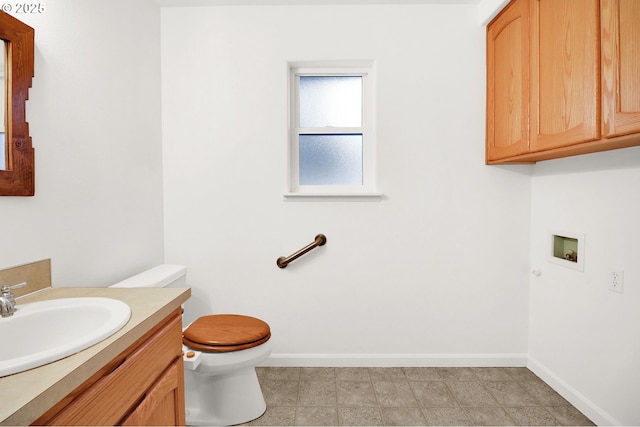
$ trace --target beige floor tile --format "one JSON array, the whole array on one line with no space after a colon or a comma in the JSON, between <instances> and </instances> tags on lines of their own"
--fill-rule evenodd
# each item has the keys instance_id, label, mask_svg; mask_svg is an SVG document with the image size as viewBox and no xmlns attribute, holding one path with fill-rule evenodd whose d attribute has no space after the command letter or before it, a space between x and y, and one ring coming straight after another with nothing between
<instances>
[{"instance_id":1,"label":"beige floor tile","mask_svg":"<svg viewBox=\"0 0 640 427\"><path fill-rule=\"evenodd\" d=\"M535 406L537 407L506 407L504 408L507 413L515 422L519 426L557 426L558 422L544 407Z\"/></svg>"},{"instance_id":2,"label":"beige floor tile","mask_svg":"<svg viewBox=\"0 0 640 427\"><path fill-rule=\"evenodd\" d=\"M408 381L375 381L373 385L377 400L381 407L406 407L410 406L417 407L418 405Z\"/></svg>"},{"instance_id":3,"label":"beige floor tile","mask_svg":"<svg viewBox=\"0 0 640 427\"><path fill-rule=\"evenodd\" d=\"M545 383L541 381L524 381L520 383L530 395L531 395L538 401L540 405L553 406L566 406L570 404L553 389Z\"/></svg>"},{"instance_id":4,"label":"beige floor tile","mask_svg":"<svg viewBox=\"0 0 640 427\"><path fill-rule=\"evenodd\" d=\"M312 407L298 406L296 412L296 426L334 426L338 425L338 415L336 407L324 407L320 406L316 407Z\"/></svg>"},{"instance_id":5,"label":"beige floor tile","mask_svg":"<svg viewBox=\"0 0 640 427\"><path fill-rule=\"evenodd\" d=\"M451 407L447 408L444 407L440 408L422 408L422 411L428 426L468 426L472 425L468 417L462 408L456 407Z\"/></svg>"},{"instance_id":6,"label":"beige floor tile","mask_svg":"<svg viewBox=\"0 0 640 427\"><path fill-rule=\"evenodd\" d=\"M300 380L335 380L335 368L329 367L305 367L300 369Z\"/></svg>"},{"instance_id":7,"label":"beige floor tile","mask_svg":"<svg viewBox=\"0 0 640 427\"><path fill-rule=\"evenodd\" d=\"M503 368L471 368L477 379L484 382L487 381L510 381L513 379L509 373Z\"/></svg>"},{"instance_id":8,"label":"beige floor tile","mask_svg":"<svg viewBox=\"0 0 640 427\"><path fill-rule=\"evenodd\" d=\"M300 380L300 368L284 367L270 367L268 368L264 368L264 374L263 372L264 379L271 380Z\"/></svg>"},{"instance_id":9,"label":"beige floor tile","mask_svg":"<svg viewBox=\"0 0 640 427\"><path fill-rule=\"evenodd\" d=\"M382 414L383 421L385 426L422 426L426 425L426 421L419 407L405 407L401 408L395 407L385 407L380 409Z\"/></svg>"},{"instance_id":10,"label":"beige floor tile","mask_svg":"<svg viewBox=\"0 0 640 427\"><path fill-rule=\"evenodd\" d=\"M389 381L393 380L402 381L407 379L402 368L389 368L383 367L381 368L369 368L369 373L372 381Z\"/></svg>"},{"instance_id":11,"label":"beige floor tile","mask_svg":"<svg viewBox=\"0 0 640 427\"><path fill-rule=\"evenodd\" d=\"M473 424L479 426L509 426L514 425L514 421L508 415L502 407L474 407L472 408L464 408L465 411Z\"/></svg>"},{"instance_id":12,"label":"beige floor tile","mask_svg":"<svg viewBox=\"0 0 640 427\"><path fill-rule=\"evenodd\" d=\"M579 411L572 406L555 406L545 408L559 421L560 425L567 426L591 426L595 425L592 421Z\"/></svg>"},{"instance_id":13,"label":"beige floor tile","mask_svg":"<svg viewBox=\"0 0 640 427\"><path fill-rule=\"evenodd\" d=\"M300 386L298 398L298 404L301 406L337 406L336 381L318 380L314 380L312 381L300 381Z\"/></svg>"},{"instance_id":14,"label":"beige floor tile","mask_svg":"<svg viewBox=\"0 0 640 427\"><path fill-rule=\"evenodd\" d=\"M451 389L455 397L462 407L467 407L494 406L499 406L499 404L487 389L479 382L467 382L457 381L455 382L447 382L447 386Z\"/></svg>"},{"instance_id":15,"label":"beige floor tile","mask_svg":"<svg viewBox=\"0 0 640 427\"><path fill-rule=\"evenodd\" d=\"M359 367L343 367L339 368L335 368L336 380L355 381L370 381L371 379L369 372L369 368Z\"/></svg>"},{"instance_id":16,"label":"beige floor tile","mask_svg":"<svg viewBox=\"0 0 640 427\"><path fill-rule=\"evenodd\" d=\"M501 406L538 406L539 404L537 400L528 393L521 384L513 381L501 382L503 381L491 381L483 384L486 389L491 393Z\"/></svg>"},{"instance_id":17,"label":"beige floor tile","mask_svg":"<svg viewBox=\"0 0 640 427\"><path fill-rule=\"evenodd\" d=\"M455 398L445 383L440 381L424 381L422 382L410 382L410 385L416 399L420 407L448 407L459 406Z\"/></svg>"},{"instance_id":18,"label":"beige floor tile","mask_svg":"<svg viewBox=\"0 0 640 427\"><path fill-rule=\"evenodd\" d=\"M385 368L348 367L340 368L283 368L260 367L256 369L268 409L263 416L243 425L368 425L372 426L393 425L593 425L593 423L527 368L423 368L419 367Z\"/></svg>"},{"instance_id":19,"label":"beige floor tile","mask_svg":"<svg viewBox=\"0 0 640 427\"><path fill-rule=\"evenodd\" d=\"M296 406L298 402L299 381L262 380L261 386L265 400L268 406Z\"/></svg>"},{"instance_id":20,"label":"beige floor tile","mask_svg":"<svg viewBox=\"0 0 640 427\"><path fill-rule=\"evenodd\" d=\"M439 374L444 381L477 381L477 378L471 368L466 368L437 368Z\"/></svg>"},{"instance_id":21,"label":"beige floor tile","mask_svg":"<svg viewBox=\"0 0 640 427\"><path fill-rule=\"evenodd\" d=\"M406 367L402 368L407 380L412 381L438 381L443 379L440 374L438 368L428 367Z\"/></svg>"},{"instance_id":22,"label":"beige floor tile","mask_svg":"<svg viewBox=\"0 0 640 427\"><path fill-rule=\"evenodd\" d=\"M338 408L338 417L339 425L344 426L383 426L383 420L379 408L375 407L362 407L360 408Z\"/></svg>"},{"instance_id":23,"label":"beige floor tile","mask_svg":"<svg viewBox=\"0 0 640 427\"><path fill-rule=\"evenodd\" d=\"M336 381L338 407L375 407L379 405L374 391L373 384L369 381Z\"/></svg>"}]
</instances>

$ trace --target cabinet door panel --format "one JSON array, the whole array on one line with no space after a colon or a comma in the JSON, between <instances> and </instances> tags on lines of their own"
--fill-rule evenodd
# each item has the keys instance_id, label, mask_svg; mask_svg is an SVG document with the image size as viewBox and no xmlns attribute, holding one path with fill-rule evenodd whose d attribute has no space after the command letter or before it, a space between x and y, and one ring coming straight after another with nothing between
<instances>
[{"instance_id":1,"label":"cabinet door panel","mask_svg":"<svg viewBox=\"0 0 640 427\"><path fill-rule=\"evenodd\" d=\"M527 3L523 0L517 0L497 18L488 29L487 38L487 160L496 160L528 152L529 80L529 20Z\"/></svg>"},{"instance_id":2,"label":"cabinet door panel","mask_svg":"<svg viewBox=\"0 0 640 427\"><path fill-rule=\"evenodd\" d=\"M184 400L184 368L182 363L182 359L177 359L156 382L146 394L145 398L137 407L121 424L124 426L138 426L142 425L159 426L178 426L185 425Z\"/></svg>"},{"instance_id":3,"label":"cabinet door panel","mask_svg":"<svg viewBox=\"0 0 640 427\"><path fill-rule=\"evenodd\" d=\"M602 0L601 5L602 37L603 119L604 136L611 137L640 132L640 0Z\"/></svg>"},{"instance_id":4,"label":"cabinet door panel","mask_svg":"<svg viewBox=\"0 0 640 427\"><path fill-rule=\"evenodd\" d=\"M532 152L560 147L600 139L599 62L599 0L535 0L531 2L532 30L532 52L531 65L532 87L531 124L530 144Z\"/></svg>"}]
</instances>

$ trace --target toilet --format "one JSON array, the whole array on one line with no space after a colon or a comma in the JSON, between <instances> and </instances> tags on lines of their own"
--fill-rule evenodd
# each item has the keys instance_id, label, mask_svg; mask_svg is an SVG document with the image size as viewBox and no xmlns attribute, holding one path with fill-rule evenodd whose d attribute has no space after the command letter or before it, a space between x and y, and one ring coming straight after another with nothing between
<instances>
[{"instance_id":1,"label":"toilet","mask_svg":"<svg viewBox=\"0 0 640 427\"><path fill-rule=\"evenodd\" d=\"M217 426L243 424L260 417L266 410L266 405L255 370L255 366L268 358L271 352L270 328L267 323L254 317L236 314L213 314L199 318L183 329L183 356L185 372L185 389L186 421L187 425L213 425ZM110 287L186 287L186 267L180 265L162 264L113 285Z\"/></svg>"}]
</instances>

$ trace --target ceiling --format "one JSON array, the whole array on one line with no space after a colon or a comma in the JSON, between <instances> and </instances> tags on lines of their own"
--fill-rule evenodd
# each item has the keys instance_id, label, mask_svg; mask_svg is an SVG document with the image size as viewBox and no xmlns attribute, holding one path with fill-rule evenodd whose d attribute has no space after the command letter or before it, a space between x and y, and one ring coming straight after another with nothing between
<instances>
[{"instance_id":1,"label":"ceiling","mask_svg":"<svg viewBox=\"0 0 640 427\"><path fill-rule=\"evenodd\" d=\"M320 5L402 5L435 4L445 5L450 4L475 6L477 8L478 20L478 25L486 26L510 0L154 0L161 7L196 7L219 6L258 6L281 5L289 6Z\"/></svg>"},{"instance_id":2,"label":"ceiling","mask_svg":"<svg viewBox=\"0 0 640 427\"><path fill-rule=\"evenodd\" d=\"M482 0L155 0L160 6L169 7L217 6L242 5L355 5L378 4L473 4L478 5Z\"/></svg>"}]
</instances>

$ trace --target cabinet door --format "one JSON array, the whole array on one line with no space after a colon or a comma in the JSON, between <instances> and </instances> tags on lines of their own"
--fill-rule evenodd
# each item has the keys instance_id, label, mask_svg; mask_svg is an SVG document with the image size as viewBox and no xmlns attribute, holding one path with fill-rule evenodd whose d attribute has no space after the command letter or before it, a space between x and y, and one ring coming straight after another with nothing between
<instances>
[{"instance_id":1,"label":"cabinet door","mask_svg":"<svg viewBox=\"0 0 640 427\"><path fill-rule=\"evenodd\" d=\"M532 27L531 50L531 76L532 80L530 138L530 147L532 152L567 146L600 139L600 113L599 8L599 0L531 0L531 23Z\"/></svg>"},{"instance_id":2,"label":"cabinet door","mask_svg":"<svg viewBox=\"0 0 640 427\"><path fill-rule=\"evenodd\" d=\"M146 394L144 398L136 408L122 423L123 426L180 426L185 425L184 398L184 371L182 359L178 359L163 373Z\"/></svg>"},{"instance_id":3,"label":"cabinet door","mask_svg":"<svg viewBox=\"0 0 640 427\"><path fill-rule=\"evenodd\" d=\"M601 0L602 42L603 125L603 132L605 137L611 137L640 132L640 0Z\"/></svg>"},{"instance_id":4,"label":"cabinet door","mask_svg":"<svg viewBox=\"0 0 640 427\"><path fill-rule=\"evenodd\" d=\"M486 160L490 161L510 157L528 152L529 148L528 138L529 96L529 12L527 0L515 0L488 26L487 35L487 93Z\"/></svg>"},{"instance_id":5,"label":"cabinet door","mask_svg":"<svg viewBox=\"0 0 640 427\"><path fill-rule=\"evenodd\" d=\"M118 367L98 378L92 378L90 384L80 386L79 391L71 394L70 399L65 399L51 410L52 414L46 414L37 421L38 425L86 426L97 425L116 425L131 414L132 408L147 397L149 392L158 384L158 379L169 367L178 365L182 369L181 345L182 337L182 326L180 310L177 310L128 349L111 362ZM181 371L172 378L178 381L183 381L183 373ZM182 400L181 410L184 418L184 401ZM183 419L175 425L185 425ZM184 387L182 383L177 387Z\"/></svg>"}]
</instances>

